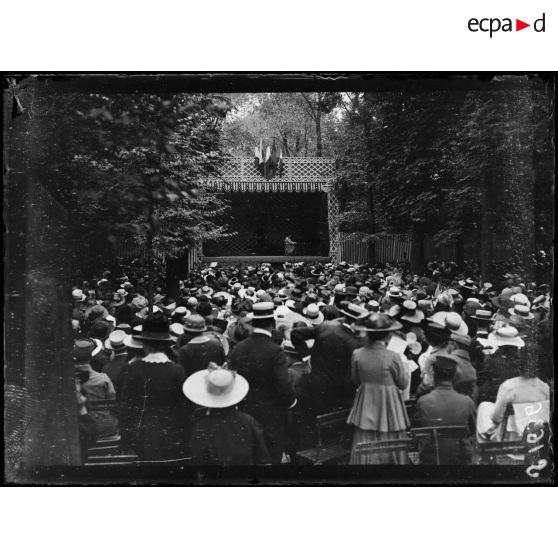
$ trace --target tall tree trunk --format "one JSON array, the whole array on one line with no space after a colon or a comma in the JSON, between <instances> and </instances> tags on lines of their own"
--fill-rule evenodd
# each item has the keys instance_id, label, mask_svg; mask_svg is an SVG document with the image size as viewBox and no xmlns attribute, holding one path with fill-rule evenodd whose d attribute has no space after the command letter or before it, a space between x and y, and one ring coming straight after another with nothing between
<instances>
[{"instance_id":1,"label":"tall tree trunk","mask_svg":"<svg viewBox=\"0 0 558 558\"><path fill-rule=\"evenodd\" d=\"M413 231L413 239L411 255L411 271L416 272L423 268L425 261L425 236L424 231L420 228L415 227Z\"/></svg>"},{"instance_id":2,"label":"tall tree trunk","mask_svg":"<svg viewBox=\"0 0 558 558\"><path fill-rule=\"evenodd\" d=\"M180 297L179 281L187 275L188 271L188 253L185 254L177 258L167 257L165 262L166 280L166 292L167 296L176 300Z\"/></svg>"},{"instance_id":3,"label":"tall tree trunk","mask_svg":"<svg viewBox=\"0 0 558 558\"><path fill-rule=\"evenodd\" d=\"M67 232L67 212L42 186L36 176L36 156L44 140L42 136L46 116L32 104L52 103L43 86L30 78L21 100L25 113L12 118L9 112L4 110L6 170L5 181L6 211L6 257L10 265L6 270L6 346L5 389L11 395L5 398L5 443L7 466L24 466L25 477L20 477L22 469L5 469L9 481L36 482L31 475L37 467L80 464L76 391L71 358L72 337L70 329L71 305L67 302L71 287L70 280L72 251ZM11 95L5 95L5 103L12 103Z\"/></svg>"},{"instance_id":4,"label":"tall tree trunk","mask_svg":"<svg viewBox=\"0 0 558 558\"><path fill-rule=\"evenodd\" d=\"M456 244L456 262L461 269L464 265L465 255L464 236L462 235L457 239Z\"/></svg>"},{"instance_id":5,"label":"tall tree trunk","mask_svg":"<svg viewBox=\"0 0 558 558\"><path fill-rule=\"evenodd\" d=\"M146 242L148 262L148 317L151 318L153 314L154 282L154 272L155 274L154 262L153 237L155 233L155 225L154 204L151 190L148 191L149 199L148 220L147 237Z\"/></svg>"},{"instance_id":6,"label":"tall tree trunk","mask_svg":"<svg viewBox=\"0 0 558 558\"><path fill-rule=\"evenodd\" d=\"M492 233L490 225L490 209L488 193L488 189L491 185L487 179L487 173L484 173L484 180L481 186L481 207L480 242L481 275L482 281L490 281L492 278L492 246L493 242Z\"/></svg>"},{"instance_id":7,"label":"tall tree trunk","mask_svg":"<svg viewBox=\"0 0 558 558\"><path fill-rule=\"evenodd\" d=\"M372 134L371 131L370 105L371 101L370 94L366 93L361 108L361 116L365 142L366 150L367 154L370 154L373 148ZM366 164L367 190L367 196L369 219L369 233L376 233L375 202L375 194L372 177L373 170L368 162Z\"/></svg>"},{"instance_id":8,"label":"tall tree trunk","mask_svg":"<svg viewBox=\"0 0 558 558\"><path fill-rule=\"evenodd\" d=\"M316 116L315 120L316 124L316 157L322 157L323 153L322 139L321 122L321 110L318 104L316 110Z\"/></svg>"}]
</instances>

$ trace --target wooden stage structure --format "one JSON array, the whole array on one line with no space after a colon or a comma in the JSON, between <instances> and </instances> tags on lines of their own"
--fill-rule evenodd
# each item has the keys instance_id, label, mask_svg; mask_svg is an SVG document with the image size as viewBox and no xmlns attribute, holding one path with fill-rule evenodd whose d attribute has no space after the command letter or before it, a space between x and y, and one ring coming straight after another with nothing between
<instances>
[{"instance_id":1,"label":"wooden stage structure","mask_svg":"<svg viewBox=\"0 0 558 558\"><path fill-rule=\"evenodd\" d=\"M327 217L329 248L329 257L308 254L303 256L298 255L293 257L260 255L204 257L203 241L199 241L189 254L189 265L195 265L203 260L222 261L290 261L338 261L340 254L339 214L338 200L333 186L335 175L335 160L331 158L315 157L283 157L281 172L270 179L265 179L256 167L253 157L232 157L223 165L219 174L208 180L207 187L214 191L233 194L238 193L259 195L285 193L295 195L306 193L320 193L327 197ZM292 204L296 207L296 201Z\"/></svg>"}]
</instances>

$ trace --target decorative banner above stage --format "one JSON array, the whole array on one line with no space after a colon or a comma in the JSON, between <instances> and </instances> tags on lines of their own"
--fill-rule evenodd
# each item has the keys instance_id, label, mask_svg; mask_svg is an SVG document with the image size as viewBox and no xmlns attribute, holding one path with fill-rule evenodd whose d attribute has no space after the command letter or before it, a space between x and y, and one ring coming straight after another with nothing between
<instances>
[{"instance_id":1,"label":"decorative banner above stage","mask_svg":"<svg viewBox=\"0 0 558 558\"><path fill-rule=\"evenodd\" d=\"M273 179L277 175L280 179L283 175L284 166L282 158L282 149L277 147L274 139L272 146L265 147L261 138L259 147L255 147L255 167L263 178L267 180Z\"/></svg>"}]
</instances>

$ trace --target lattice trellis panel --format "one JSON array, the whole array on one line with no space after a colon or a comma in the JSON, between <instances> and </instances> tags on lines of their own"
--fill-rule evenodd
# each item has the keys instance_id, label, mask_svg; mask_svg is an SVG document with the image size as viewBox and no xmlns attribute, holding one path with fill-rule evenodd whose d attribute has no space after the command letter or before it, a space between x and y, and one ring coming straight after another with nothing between
<instances>
[{"instance_id":1,"label":"lattice trellis panel","mask_svg":"<svg viewBox=\"0 0 558 558\"><path fill-rule=\"evenodd\" d=\"M227 182L242 181L262 181L266 183L281 182L293 182L319 180L327 180L331 178L334 172L335 166L335 160L331 158L315 157L284 157L282 173L268 181L264 180L256 167L254 158L244 157L230 158L223 166L221 170L220 176L215 178L215 180L221 179Z\"/></svg>"},{"instance_id":2,"label":"lattice trellis panel","mask_svg":"<svg viewBox=\"0 0 558 558\"><path fill-rule=\"evenodd\" d=\"M328 216L329 238L329 254L333 262L337 262L339 257L340 251L339 215L339 202L332 184L329 184L327 189L328 205Z\"/></svg>"},{"instance_id":3,"label":"lattice trellis panel","mask_svg":"<svg viewBox=\"0 0 558 558\"><path fill-rule=\"evenodd\" d=\"M268 193L303 193L322 192L326 187L326 181L304 181L290 182L273 180L271 181L231 181L211 180L208 184L209 188L221 192L231 192Z\"/></svg>"}]
</instances>

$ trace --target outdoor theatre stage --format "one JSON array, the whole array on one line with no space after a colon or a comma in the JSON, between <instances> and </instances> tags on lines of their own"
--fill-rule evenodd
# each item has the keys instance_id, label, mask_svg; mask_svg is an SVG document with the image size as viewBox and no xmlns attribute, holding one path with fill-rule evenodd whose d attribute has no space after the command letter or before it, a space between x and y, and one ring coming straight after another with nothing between
<instances>
[{"instance_id":1,"label":"outdoor theatre stage","mask_svg":"<svg viewBox=\"0 0 558 558\"><path fill-rule=\"evenodd\" d=\"M230 208L222 218L234 235L223 240L197 244L195 251L195 260L208 259L218 261L270 261L332 259L337 260L339 253L338 202L333 188L334 160L329 158L309 157L284 157L282 173L267 181L255 167L253 158L231 158L223 167L221 175L208 181L208 187L216 191L223 192ZM290 258L285 256L284 238L288 235L297 243L296 250Z\"/></svg>"},{"instance_id":2,"label":"outdoor theatre stage","mask_svg":"<svg viewBox=\"0 0 558 558\"><path fill-rule=\"evenodd\" d=\"M285 256L284 238L288 235L297 243L293 256L329 256L329 247L327 213L327 194L319 192L291 193L264 192L254 193L241 192L226 194L225 198L230 208L223 220L235 234L229 238L213 242L206 242L203 249L205 257L232 256Z\"/></svg>"}]
</instances>

